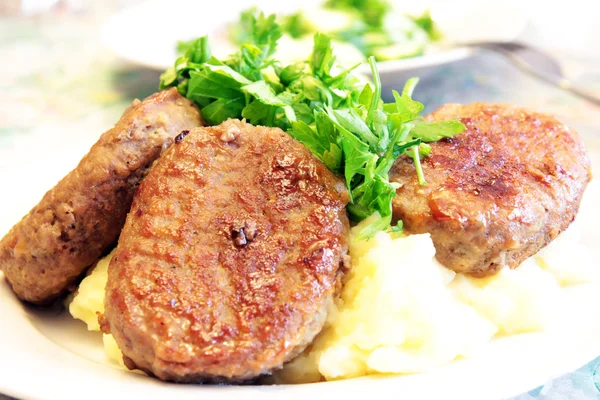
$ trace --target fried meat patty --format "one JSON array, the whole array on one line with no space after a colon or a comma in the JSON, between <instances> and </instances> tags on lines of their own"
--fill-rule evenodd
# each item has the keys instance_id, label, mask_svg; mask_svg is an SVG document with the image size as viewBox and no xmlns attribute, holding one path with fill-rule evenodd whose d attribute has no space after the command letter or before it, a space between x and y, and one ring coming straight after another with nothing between
<instances>
[{"instance_id":1,"label":"fried meat patty","mask_svg":"<svg viewBox=\"0 0 600 400\"><path fill-rule=\"evenodd\" d=\"M340 267L346 257L349 225L345 210L349 198L343 180L332 173L302 145L277 128L256 127L237 120L229 120L216 127L194 129L161 157L140 186L120 237L116 253L110 265L105 304L104 330L113 334L130 368L136 367L161 379L184 382L247 380L281 367L284 362L299 354L322 328L328 307L339 284Z\"/></svg>"},{"instance_id":2,"label":"fried meat patty","mask_svg":"<svg viewBox=\"0 0 600 400\"><path fill-rule=\"evenodd\" d=\"M41 304L49 303L57 297L117 240L139 183L151 164L182 130L191 129L201 124L201 114L191 102L179 95L175 88L152 95L143 101L136 100L126 111L114 127L103 134L75 169L68 174L52 189L41 200L0 242L0 267L18 297L29 302Z\"/></svg>"},{"instance_id":3,"label":"fried meat patty","mask_svg":"<svg viewBox=\"0 0 600 400\"><path fill-rule=\"evenodd\" d=\"M591 177L590 163L583 144L577 133L553 117L506 105L476 103L468 105L447 104L425 118L432 122L459 118L467 129L453 138L445 139L431 145L431 154L421 162L428 185L419 186L412 160L406 157L398 159L390 173L390 180L401 184L393 203L394 218L403 220L407 233L430 233L435 246L437 260L450 269L480 277L494 274L505 265L513 269L552 240L572 222L577 213L584 190Z\"/></svg>"}]
</instances>

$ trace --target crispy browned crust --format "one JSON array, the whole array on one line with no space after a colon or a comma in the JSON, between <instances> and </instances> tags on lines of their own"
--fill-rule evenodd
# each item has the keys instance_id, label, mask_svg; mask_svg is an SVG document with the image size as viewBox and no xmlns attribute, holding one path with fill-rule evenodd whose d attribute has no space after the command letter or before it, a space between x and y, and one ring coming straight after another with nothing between
<instances>
[{"instance_id":1,"label":"crispy browned crust","mask_svg":"<svg viewBox=\"0 0 600 400\"><path fill-rule=\"evenodd\" d=\"M422 162L428 186L419 186L412 161L404 157L398 160L390 174L391 180L401 184L393 203L394 217L403 220L407 231L411 233L430 232L437 251L436 258L448 268L480 277L493 274L505 265L514 268L552 240L572 222L577 213L584 190L591 177L590 163L584 146L577 133L553 117L506 105L476 103L468 105L447 104L426 118L431 121L459 119L467 126L466 131L455 137L432 144L431 155Z\"/></svg>"},{"instance_id":2,"label":"crispy browned crust","mask_svg":"<svg viewBox=\"0 0 600 400\"><path fill-rule=\"evenodd\" d=\"M123 225L137 186L151 164L172 141L174 136L184 129L191 129L201 124L200 113L191 102L179 95L175 88L152 95L140 103L138 99L128 108L115 127L104 133L78 165L53 188L42 199L0 242L0 266L13 289L19 298L33 303L46 304L55 299L115 242Z\"/></svg>"},{"instance_id":3,"label":"crispy browned crust","mask_svg":"<svg viewBox=\"0 0 600 400\"><path fill-rule=\"evenodd\" d=\"M230 120L217 127L195 129L162 156L139 188L110 266L105 303L106 320L130 367L135 366L161 379L185 382L202 381L238 381L252 378L278 367L304 349L321 329L337 283L336 274L347 251L348 221L345 211L348 195L342 180L331 172L304 147L279 129L253 126L236 120Z\"/></svg>"}]
</instances>

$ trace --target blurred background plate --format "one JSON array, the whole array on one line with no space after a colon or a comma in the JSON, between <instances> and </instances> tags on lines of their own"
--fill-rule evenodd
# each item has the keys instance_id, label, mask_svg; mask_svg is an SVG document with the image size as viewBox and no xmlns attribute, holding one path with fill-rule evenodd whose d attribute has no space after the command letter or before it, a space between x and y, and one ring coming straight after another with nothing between
<instances>
[{"instance_id":1,"label":"blurred background plate","mask_svg":"<svg viewBox=\"0 0 600 400\"><path fill-rule=\"evenodd\" d=\"M274 12L282 14L297 11L300 3L303 8L317 7L322 1L306 0L301 3L295 2L264 0L245 1L223 0L207 3L182 0L166 1L148 1L123 9L107 20L102 29L102 37L105 44L119 56L141 66L159 70L164 70L172 65L177 56L176 45L178 40L186 40L208 34L213 37L213 49L216 45L214 39L227 23L238 20L240 12L252 6L256 6L268 13ZM415 71L465 58L474 50L451 45L458 42L494 40L507 41L516 39L523 31L528 21L527 13L514 2L487 2L465 1L453 2L435 1L411 3L395 1L395 9L417 14L428 9L444 37L444 45L432 45L423 55L378 63L384 84L393 83L403 77L399 72ZM368 74L368 67L364 64L363 71Z\"/></svg>"}]
</instances>

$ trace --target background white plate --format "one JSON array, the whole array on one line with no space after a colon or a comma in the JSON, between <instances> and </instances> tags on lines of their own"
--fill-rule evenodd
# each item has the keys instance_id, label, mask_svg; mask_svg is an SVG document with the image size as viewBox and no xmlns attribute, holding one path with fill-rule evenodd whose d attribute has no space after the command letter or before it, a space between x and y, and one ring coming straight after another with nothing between
<instances>
[{"instance_id":1,"label":"background white plate","mask_svg":"<svg viewBox=\"0 0 600 400\"><path fill-rule=\"evenodd\" d=\"M177 55L175 49L178 40L186 40L219 31L227 22L238 20L239 12L255 4L267 12L285 13L323 2L319 0L290 1L260 0L245 1L223 0L207 2L183 0L154 0L141 3L118 12L105 23L102 32L103 42L118 55L125 59L145 67L162 70L171 67ZM398 1L398 7L403 10L417 12L429 8L448 42L499 40L507 41L515 39L523 30L528 20L526 12L516 5L515 1L492 2L488 1L430 1L420 2L415 6L403 1ZM448 48L443 49L433 49L422 56L378 63L383 81L388 81L394 72L423 68L463 59L471 54L472 50L464 47ZM369 73L368 66L364 67L363 72Z\"/></svg>"}]
</instances>

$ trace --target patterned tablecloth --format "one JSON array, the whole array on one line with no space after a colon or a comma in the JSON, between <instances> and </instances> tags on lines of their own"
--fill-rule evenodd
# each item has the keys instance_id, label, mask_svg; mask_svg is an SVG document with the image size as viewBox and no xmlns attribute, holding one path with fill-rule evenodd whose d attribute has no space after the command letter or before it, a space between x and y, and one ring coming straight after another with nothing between
<instances>
[{"instance_id":1,"label":"patterned tablecloth","mask_svg":"<svg viewBox=\"0 0 600 400\"><path fill-rule=\"evenodd\" d=\"M134 98L142 98L156 91L159 72L142 68L120 61L103 48L99 36L99 26L109 11L119 5L103 3L103 8L58 8L51 12L32 17L0 17L0 57L2 61L0 85L0 169L15 169L8 156L24 137L36 138L30 150L32 156L40 161L65 163L71 166L77 161L69 154L74 149L85 149L95 141L98 134L111 126ZM509 102L555 114L578 130L592 151L593 165L599 166L600 142L600 109L522 73L500 56L492 53L480 53L472 58L451 64L414 72L422 78L414 96L426 104L426 111L433 110L443 103L480 101ZM519 396L514 400L545 399L570 399L583 400L600 399L600 357L576 371ZM558 54L570 77L590 90L600 91L600 62ZM33 173L30 165L22 164L17 167L26 175ZM54 150L57 142L61 143L61 150ZM3 187L11 187L11 182L3 183ZM56 154L48 155L49 147ZM25 211L31 205L23 205Z\"/></svg>"}]
</instances>

